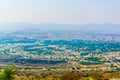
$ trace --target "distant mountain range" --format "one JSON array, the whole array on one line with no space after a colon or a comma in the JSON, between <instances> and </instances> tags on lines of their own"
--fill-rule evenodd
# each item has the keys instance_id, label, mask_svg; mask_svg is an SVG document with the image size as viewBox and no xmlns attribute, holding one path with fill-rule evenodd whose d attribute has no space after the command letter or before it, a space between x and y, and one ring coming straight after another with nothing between
<instances>
[{"instance_id":1,"label":"distant mountain range","mask_svg":"<svg viewBox=\"0 0 120 80\"><path fill-rule=\"evenodd\" d=\"M120 24L86 24L82 25L74 24L36 24L22 23L6 23L8 24L4 23L0 23L0 32L5 32L18 31L22 31L20 30L24 31L28 31L32 32L37 31L42 31L46 30L45 31L52 30L56 31L55 30L61 31L59 30L65 31L63 30L68 31L82 31L89 32L87 31L91 32L95 32L106 33L115 33L120 34Z\"/></svg>"}]
</instances>

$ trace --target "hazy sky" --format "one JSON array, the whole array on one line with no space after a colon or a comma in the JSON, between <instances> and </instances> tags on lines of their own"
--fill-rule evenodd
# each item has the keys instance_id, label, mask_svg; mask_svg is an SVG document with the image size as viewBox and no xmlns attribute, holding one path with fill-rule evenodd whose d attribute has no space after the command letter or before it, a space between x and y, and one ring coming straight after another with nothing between
<instances>
[{"instance_id":1,"label":"hazy sky","mask_svg":"<svg viewBox=\"0 0 120 80\"><path fill-rule=\"evenodd\" d=\"M115 23L120 24L120 0L0 0L0 23L5 22L17 22L32 23L36 23L38 24L43 23L47 23L64 24L80 24L97 23Z\"/></svg>"}]
</instances>

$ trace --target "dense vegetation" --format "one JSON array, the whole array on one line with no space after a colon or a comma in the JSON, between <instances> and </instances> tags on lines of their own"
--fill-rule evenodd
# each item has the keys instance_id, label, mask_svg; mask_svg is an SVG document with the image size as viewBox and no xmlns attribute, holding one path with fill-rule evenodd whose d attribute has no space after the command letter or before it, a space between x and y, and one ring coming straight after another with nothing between
<instances>
[{"instance_id":1,"label":"dense vegetation","mask_svg":"<svg viewBox=\"0 0 120 80\"><path fill-rule=\"evenodd\" d=\"M12 66L7 68L4 68L0 74L0 80L14 80L16 72L15 67L15 65Z\"/></svg>"}]
</instances>

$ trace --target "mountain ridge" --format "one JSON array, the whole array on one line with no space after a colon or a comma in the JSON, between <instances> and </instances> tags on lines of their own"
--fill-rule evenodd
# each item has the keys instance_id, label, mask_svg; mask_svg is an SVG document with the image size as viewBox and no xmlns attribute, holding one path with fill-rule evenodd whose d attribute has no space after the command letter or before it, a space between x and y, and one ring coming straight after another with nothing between
<instances>
[{"instance_id":1,"label":"mountain ridge","mask_svg":"<svg viewBox=\"0 0 120 80\"><path fill-rule=\"evenodd\" d=\"M19 23L13 24L15 23L8 24L10 23L6 24L8 23L4 24L6 23L2 24L0 22L0 32L11 32L23 30L29 30L27 31L32 30L30 31L35 30L42 30L40 31L44 30L46 31L49 30L58 30L73 31L93 31L105 33L120 33L119 31L120 29L120 24L110 24L112 23L100 24L95 23L91 24L81 24L83 25L79 24L37 24L23 23Z\"/></svg>"}]
</instances>

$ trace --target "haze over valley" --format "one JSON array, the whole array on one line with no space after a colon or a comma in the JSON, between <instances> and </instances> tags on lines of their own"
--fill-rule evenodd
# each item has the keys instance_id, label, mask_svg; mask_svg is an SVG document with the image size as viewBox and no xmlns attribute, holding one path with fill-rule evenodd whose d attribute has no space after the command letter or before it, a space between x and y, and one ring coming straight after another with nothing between
<instances>
[{"instance_id":1,"label":"haze over valley","mask_svg":"<svg viewBox=\"0 0 120 80\"><path fill-rule=\"evenodd\" d=\"M0 0L0 80L120 80L120 0Z\"/></svg>"}]
</instances>

